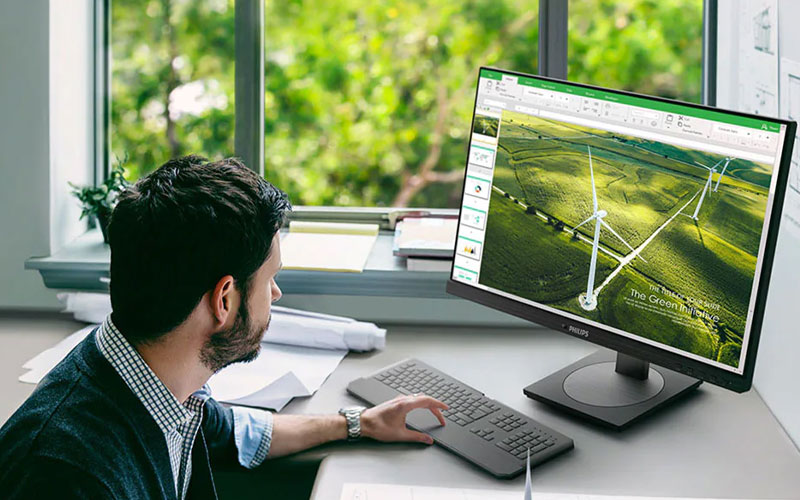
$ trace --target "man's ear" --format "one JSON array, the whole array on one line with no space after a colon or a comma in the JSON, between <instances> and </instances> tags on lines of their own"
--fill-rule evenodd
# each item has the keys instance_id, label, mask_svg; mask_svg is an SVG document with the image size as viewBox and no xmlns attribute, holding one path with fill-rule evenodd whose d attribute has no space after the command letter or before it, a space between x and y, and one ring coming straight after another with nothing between
<instances>
[{"instance_id":1,"label":"man's ear","mask_svg":"<svg viewBox=\"0 0 800 500\"><path fill-rule=\"evenodd\" d=\"M235 287L235 281L232 276L226 275L219 280L211 293L210 300L211 311L214 317L215 326L220 327L226 323L238 306L238 294Z\"/></svg>"}]
</instances>

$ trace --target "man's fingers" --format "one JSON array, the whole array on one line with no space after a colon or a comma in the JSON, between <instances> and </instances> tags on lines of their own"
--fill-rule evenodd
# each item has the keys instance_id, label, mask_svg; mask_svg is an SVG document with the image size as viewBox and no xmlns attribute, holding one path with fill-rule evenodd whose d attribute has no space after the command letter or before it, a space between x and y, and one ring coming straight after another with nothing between
<instances>
[{"instance_id":1,"label":"man's fingers","mask_svg":"<svg viewBox=\"0 0 800 500\"><path fill-rule=\"evenodd\" d=\"M403 438L407 441L415 442L419 442L427 444L433 444L433 438L426 434L408 429L403 433Z\"/></svg>"},{"instance_id":2,"label":"man's fingers","mask_svg":"<svg viewBox=\"0 0 800 500\"><path fill-rule=\"evenodd\" d=\"M445 426L446 424L444 417L441 412L442 411L437 408L430 408L430 410L437 418L439 422L442 426Z\"/></svg>"}]
</instances>

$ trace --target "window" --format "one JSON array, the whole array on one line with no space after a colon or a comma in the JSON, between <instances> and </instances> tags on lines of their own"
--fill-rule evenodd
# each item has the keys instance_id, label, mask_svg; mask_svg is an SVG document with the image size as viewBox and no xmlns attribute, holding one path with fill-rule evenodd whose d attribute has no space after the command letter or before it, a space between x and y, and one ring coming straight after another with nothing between
<instances>
[{"instance_id":1,"label":"window","mask_svg":"<svg viewBox=\"0 0 800 500\"><path fill-rule=\"evenodd\" d=\"M213 158L233 155L234 124L234 12L232 0L112 0L111 5L111 158L125 159L126 174L132 181L148 173L172 157L195 152Z\"/></svg>"},{"instance_id":2,"label":"window","mask_svg":"<svg viewBox=\"0 0 800 500\"><path fill-rule=\"evenodd\" d=\"M539 49L539 5L537 0L265 0L265 176L288 192L296 205L389 207L394 206L445 208L458 206L478 66L487 65L536 74ZM173 156L195 152L214 159L234 154L235 0L106 0L111 2L111 158L126 159L127 177L134 181ZM698 102L700 98L703 0L573 0L569 2L568 64L570 80Z\"/></svg>"},{"instance_id":3,"label":"window","mask_svg":"<svg viewBox=\"0 0 800 500\"><path fill-rule=\"evenodd\" d=\"M568 51L568 80L699 103L701 99L703 0L571 0L569 6Z\"/></svg>"},{"instance_id":4,"label":"window","mask_svg":"<svg viewBox=\"0 0 800 500\"><path fill-rule=\"evenodd\" d=\"M462 2L447 0L302 0L290 2L266 0L266 96L266 176L286 190L298 205L457 207L461 192L466 142L469 132L478 66L482 65L509 67L535 73L538 56L538 2L527 0L477 0Z\"/></svg>"}]
</instances>

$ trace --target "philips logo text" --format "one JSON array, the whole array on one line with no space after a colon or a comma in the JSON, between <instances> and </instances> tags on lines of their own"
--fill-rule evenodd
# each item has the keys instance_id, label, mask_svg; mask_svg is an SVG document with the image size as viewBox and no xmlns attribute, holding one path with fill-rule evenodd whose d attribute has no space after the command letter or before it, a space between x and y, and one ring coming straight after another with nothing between
<instances>
[{"instance_id":1,"label":"philips logo text","mask_svg":"<svg viewBox=\"0 0 800 500\"><path fill-rule=\"evenodd\" d=\"M568 331L571 333L578 335L582 337L587 338L589 337L589 334L588 330L580 328L573 326L568 326Z\"/></svg>"}]
</instances>

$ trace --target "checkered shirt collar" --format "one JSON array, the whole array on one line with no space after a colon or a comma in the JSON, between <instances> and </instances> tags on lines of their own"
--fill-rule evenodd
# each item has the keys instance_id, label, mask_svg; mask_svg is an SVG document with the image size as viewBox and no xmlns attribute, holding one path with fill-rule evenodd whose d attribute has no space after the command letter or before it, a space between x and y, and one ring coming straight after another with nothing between
<instances>
[{"instance_id":1,"label":"checkered shirt collar","mask_svg":"<svg viewBox=\"0 0 800 500\"><path fill-rule=\"evenodd\" d=\"M174 431L178 426L192 417L194 412L183 406L149 367L136 350L124 337L115 326L109 314L96 335L97 344L100 351L142 403L164 434Z\"/></svg>"}]
</instances>

